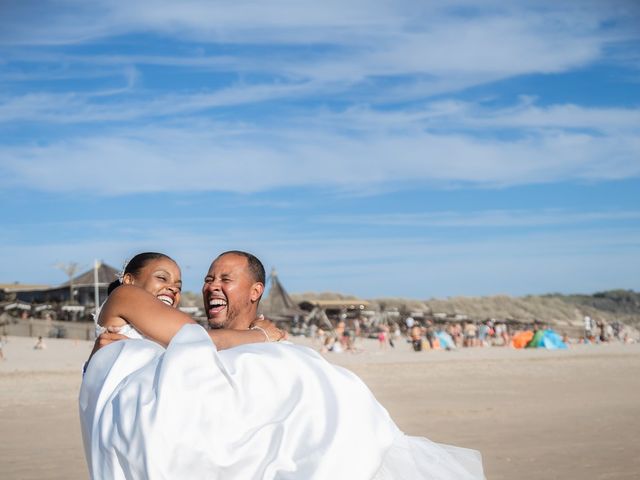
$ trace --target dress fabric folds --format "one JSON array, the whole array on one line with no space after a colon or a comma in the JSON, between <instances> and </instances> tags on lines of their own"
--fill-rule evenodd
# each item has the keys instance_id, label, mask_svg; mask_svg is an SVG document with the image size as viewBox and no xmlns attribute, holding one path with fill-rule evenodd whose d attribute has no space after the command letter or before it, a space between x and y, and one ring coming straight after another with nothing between
<instances>
[{"instance_id":1,"label":"dress fabric folds","mask_svg":"<svg viewBox=\"0 0 640 480\"><path fill-rule=\"evenodd\" d=\"M166 349L149 340L135 339L116 342L98 351L91 360L84 377L79 397L80 415L84 447L90 474L93 479L359 479L483 479L482 465L479 452L436 444L425 439L403 435L360 378L347 370L332 365L311 349L286 343L252 344L218 352L206 331L198 325L185 325Z\"/></svg>"}]
</instances>

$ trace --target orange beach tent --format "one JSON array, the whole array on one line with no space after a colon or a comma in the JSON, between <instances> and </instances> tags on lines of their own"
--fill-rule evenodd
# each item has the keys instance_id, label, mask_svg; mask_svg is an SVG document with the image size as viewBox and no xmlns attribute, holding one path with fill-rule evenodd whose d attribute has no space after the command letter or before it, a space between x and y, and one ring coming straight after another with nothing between
<instances>
[{"instance_id":1,"label":"orange beach tent","mask_svg":"<svg viewBox=\"0 0 640 480\"><path fill-rule=\"evenodd\" d=\"M518 349L525 348L528 343L533 339L534 335L533 331L527 330L525 331L519 332L512 337L511 343L513 347Z\"/></svg>"}]
</instances>

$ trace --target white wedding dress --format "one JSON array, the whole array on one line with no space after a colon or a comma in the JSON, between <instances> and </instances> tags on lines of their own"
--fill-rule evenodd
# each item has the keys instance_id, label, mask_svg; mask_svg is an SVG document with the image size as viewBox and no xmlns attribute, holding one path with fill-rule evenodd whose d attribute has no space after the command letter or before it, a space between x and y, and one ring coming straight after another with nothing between
<instances>
[{"instance_id":1,"label":"white wedding dress","mask_svg":"<svg viewBox=\"0 0 640 480\"><path fill-rule=\"evenodd\" d=\"M484 479L481 458L476 451L436 444L423 438L405 436L397 427L363 382L348 370L331 365L312 349L286 343L252 344L218 352L204 329L196 325L185 325L166 349L149 340L139 339L116 342L94 354L84 377L79 398L83 441L90 474L93 479L350 479Z\"/></svg>"}]
</instances>

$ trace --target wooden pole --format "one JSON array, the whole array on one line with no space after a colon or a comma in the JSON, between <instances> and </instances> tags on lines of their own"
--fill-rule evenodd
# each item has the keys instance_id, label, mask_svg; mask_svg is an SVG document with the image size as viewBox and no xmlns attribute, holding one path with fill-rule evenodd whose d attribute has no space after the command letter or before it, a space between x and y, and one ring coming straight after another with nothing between
<instances>
[{"instance_id":1,"label":"wooden pole","mask_svg":"<svg viewBox=\"0 0 640 480\"><path fill-rule=\"evenodd\" d=\"M99 261L98 260L94 260L94 298L95 304L94 313L96 317L97 318L99 306L99 298L98 275L98 269L100 265Z\"/></svg>"}]
</instances>

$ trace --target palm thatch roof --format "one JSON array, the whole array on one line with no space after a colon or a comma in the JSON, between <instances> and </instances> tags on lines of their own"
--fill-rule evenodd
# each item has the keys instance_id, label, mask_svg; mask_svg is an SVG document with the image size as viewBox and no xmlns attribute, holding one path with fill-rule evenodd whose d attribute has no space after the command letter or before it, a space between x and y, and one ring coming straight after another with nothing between
<instances>
[{"instance_id":1,"label":"palm thatch roof","mask_svg":"<svg viewBox=\"0 0 640 480\"><path fill-rule=\"evenodd\" d=\"M119 274L118 270L104 263L100 263L98 267L98 285L108 285L116 279ZM75 287L84 286L94 286L94 270L92 267L91 269L73 278L72 282L68 281L60 285L60 287L68 287L72 283Z\"/></svg>"},{"instance_id":2,"label":"palm thatch roof","mask_svg":"<svg viewBox=\"0 0 640 480\"><path fill-rule=\"evenodd\" d=\"M270 288L267 296L261 303L259 311L269 319L274 320L290 320L298 316L305 315L306 312L302 311L298 306L291 298L278 278L275 268L271 271L269 279Z\"/></svg>"}]
</instances>

